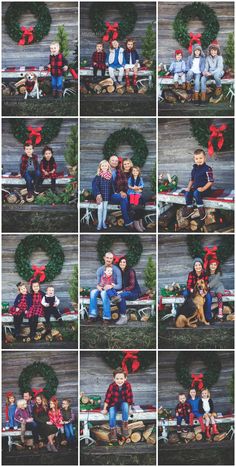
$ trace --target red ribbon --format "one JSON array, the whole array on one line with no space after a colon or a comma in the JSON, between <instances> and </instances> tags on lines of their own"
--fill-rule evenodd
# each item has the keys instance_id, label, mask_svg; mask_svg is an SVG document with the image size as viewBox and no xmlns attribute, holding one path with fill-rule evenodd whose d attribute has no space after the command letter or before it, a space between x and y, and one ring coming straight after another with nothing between
<instances>
[{"instance_id":1,"label":"red ribbon","mask_svg":"<svg viewBox=\"0 0 236 467\"><path fill-rule=\"evenodd\" d=\"M27 40L27 44L29 44L33 42L34 38L33 31L34 29L31 25L27 30L27 28L23 26L21 27L22 35L22 36L19 42L18 41L18 45L25 45Z\"/></svg>"},{"instance_id":2,"label":"red ribbon","mask_svg":"<svg viewBox=\"0 0 236 467\"><path fill-rule=\"evenodd\" d=\"M113 254L113 262L114 264L118 264L120 260L124 255L116 256L118 255Z\"/></svg>"},{"instance_id":3,"label":"red ribbon","mask_svg":"<svg viewBox=\"0 0 236 467\"><path fill-rule=\"evenodd\" d=\"M196 44L201 45L201 40L200 40L202 36L202 34L200 33L195 34L190 32L189 34L190 38L189 47L188 46L188 51L191 55L192 51L192 47L194 43L198 43Z\"/></svg>"},{"instance_id":4,"label":"red ribbon","mask_svg":"<svg viewBox=\"0 0 236 467\"><path fill-rule=\"evenodd\" d=\"M33 397L34 399L39 395L42 393L43 393L43 388L35 389L37 388L32 388Z\"/></svg>"},{"instance_id":5,"label":"red ribbon","mask_svg":"<svg viewBox=\"0 0 236 467\"><path fill-rule=\"evenodd\" d=\"M208 247L204 247L203 250L205 251L205 255L203 261L203 267L205 271L208 265L208 261L211 259L216 259L217 261L217 253L218 247L216 246L214 246L210 248Z\"/></svg>"},{"instance_id":6,"label":"red ribbon","mask_svg":"<svg viewBox=\"0 0 236 467\"><path fill-rule=\"evenodd\" d=\"M41 142L42 138L41 134L39 133L42 131L42 127L33 128L30 126L28 126L27 129L29 132L29 140L26 142L32 142L32 138L35 138L35 140L34 144L37 145Z\"/></svg>"},{"instance_id":7,"label":"red ribbon","mask_svg":"<svg viewBox=\"0 0 236 467\"><path fill-rule=\"evenodd\" d=\"M217 138L217 146L219 150L221 149L224 143L224 137L223 133L228 127L228 125L227 124L223 124L219 127L214 126L216 125L211 125L209 128L209 129L211 133L208 142L208 153L210 157L213 156L214 152L214 148L212 143L212 139Z\"/></svg>"},{"instance_id":8,"label":"red ribbon","mask_svg":"<svg viewBox=\"0 0 236 467\"><path fill-rule=\"evenodd\" d=\"M199 374L191 374L192 379L191 388L195 388L196 384L198 390L202 390L204 387L203 381L202 380L204 375L201 373Z\"/></svg>"},{"instance_id":9,"label":"red ribbon","mask_svg":"<svg viewBox=\"0 0 236 467\"><path fill-rule=\"evenodd\" d=\"M40 282L44 282L45 278L46 280L46 275L44 271L45 271L45 266L37 267L39 266L34 265L33 264L32 269L34 272L33 276L32 277L30 282L31 282L36 279Z\"/></svg>"},{"instance_id":10,"label":"red ribbon","mask_svg":"<svg viewBox=\"0 0 236 467\"><path fill-rule=\"evenodd\" d=\"M118 37L118 32L117 30L119 26L119 23L117 22L115 22L112 24L108 22L105 22L106 27L107 29L105 34L104 35L102 39L104 42L108 42L110 40L112 41L117 39ZM110 36L111 34L111 38Z\"/></svg>"},{"instance_id":11,"label":"red ribbon","mask_svg":"<svg viewBox=\"0 0 236 467\"><path fill-rule=\"evenodd\" d=\"M131 371L132 373L138 371L138 370L140 367L140 363L138 357L138 355L139 351L126 351L122 353L124 354L124 356L121 364L122 366L123 371L125 371L127 375L128 373L127 362L129 361L133 362L131 364Z\"/></svg>"},{"instance_id":12,"label":"red ribbon","mask_svg":"<svg viewBox=\"0 0 236 467\"><path fill-rule=\"evenodd\" d=\"M71 74L75 80L78 80L78 75L74 69L73 68L69 68L69 70Z\"/></svg>"}]
</instances>

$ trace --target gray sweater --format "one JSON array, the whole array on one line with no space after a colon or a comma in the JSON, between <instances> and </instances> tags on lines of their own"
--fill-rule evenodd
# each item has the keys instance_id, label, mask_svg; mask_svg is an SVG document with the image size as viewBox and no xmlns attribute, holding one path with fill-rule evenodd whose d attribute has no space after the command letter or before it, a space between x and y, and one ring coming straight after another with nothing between
<instances>
[{"instance_id":1,"label":"gray sweater","mask_svg":"<svg viewBox=\"0 0 236 467\"><path fill-rule=\"evenodd\" d=\"M208 55L206 59L205 65L205 69L204 71L210 72L214 73L213 72L217 71L223 73L223 58L221 55L217 55L214 57L213 57L210 55Z\"/></svg>"},{"instance_id":2,"label":"gray sweater","mask_svg":"<svg viewBox=\"0 0 236 467\"><path fill-rule=\"evenodd\" d=\"M220 279L220 273L215 273L217 274L209 275L208 277L209 281L209 285L210 291L212 291L216 293L221 293L222 295L225 291L225 288L223 284Z\"/></svg>"}]
</instances>

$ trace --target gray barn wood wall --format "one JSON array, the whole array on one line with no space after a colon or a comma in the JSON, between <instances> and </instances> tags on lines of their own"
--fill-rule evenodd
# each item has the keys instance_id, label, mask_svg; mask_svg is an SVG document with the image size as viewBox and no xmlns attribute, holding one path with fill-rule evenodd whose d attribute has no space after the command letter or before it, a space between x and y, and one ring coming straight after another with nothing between
<instances>
[{"instance_id":1,"label":"gray barn wood wall","mask_svg":"<svg viewBox=\"0 0 236 467\"><path fill-rule=\"evenodd\" d=\"M23 352L9 351L4 353L2 360L2 406L3 422L5 422L5 407L6 393L9 391L13 391L18 400L22 397L19 390L18 381L20 375L23 369L37 361L45 363L51 366L55 372L59 382L56 394L57 395L60 405L63 398L68 398L71 400L73 412L78 415L78 353L69 351L67 352L57 352L53 351ZM44 378L38 377L32 379L31 383L31 387L39 388L45 386Z\"/></svg>"},{"instance_id":2,"label":"gray barn wood wall","mask_svg":"<svg viewBox=\"0 0 236 467\"><path fill-rule=\"evenodd\" d=\"M92 2L80 2L80 22L81 26L80 39L80 49L81 59L85 58L89 60L89 65L91 65L91 58L95 49L96 43L102 38L94 34L90 26L89 14L89 10ZM148 25L156 21L156 3L147 1L148 2L134 2L138 17L134 30L129 36L136 40L136 47L141 59L142 59L141 48L142 48L142 44L146 31ZM113 7L113 2L109 2L105 20L111 22L120 21L121 17L118 11ZM105 51L108 52L109 46L107 42L105 46ZM121 41L121 45L124 45L125 41Z\"/></svg>"},{"instance_id":3,"label":"gray barn wood wall","mask_svg":"<svg viewBox=\"0 0 236 467\"><path fill-rule=\"evenodd\" d=\"M20 280L23 280L16 271L14 256L16 248L21 239L25 238L25 235L2 235L2 300L12 304L18 292L16 285ZM62 308L69 305L71 303L68 291L70 280L74 265L78 264L77 257L77 235L54 235L60 241L65 257L62 272L51 282L55 289L56 294L60 300L60 307ZM31 264L36 264L37 266L46 265L48 262L48 258L43 250L35 250L31 256L30 260ZM44 292L48 284L46 281L41 287Z\"/></svg>"},{"instance_id":4,"label":"gray barn wood wall","mask_svg":"<svg viewBox=\"0 0 236 467\"><path fill-rule=\"evenodd\" d=\"M172 175L177 175L179 186L187 187L188 182L190 178L192 167L194 163L193 158L193 154L195 150L201 147L198 142L194 137L192 133L190 119L168 119L160 118L158 122L158 173L169 173ZM234 186L234 154L233 150L229 151L222 150L212 157L207 156L206 163L213 168L214 178L215 182L213 187L233 190ZM227 123L229 119L212 119L208 120L218 126L224 121ZM207 152L207 148L203 148Z\"/></svg>"},{"instance_id":5,"label":"gray barn wood wall","mask_svg":"<svg viewBox=\"0 0 236 467\"><path fill-rule=\"evenodd\" d=\"M21 155L24 153L23 145L16 139L12 133L9 119L2 119L2 160L3 168L5 172L19 171ZM67 173L66 162L64 158L64 154L66 147L66 142L71 130L72 126L77 125L77 119L62 119L60 131L56 137L49 144L52 148L54 152L54 156L58 167L56 171ZM32 118L30 119L25 119L26 126L31 126L34 128L43 127L45 120L43 119ZM42 158L42 150L44 146L41 144L35 147L35 152L38 156L40 162Z\"/></svg>"},{"instance_id":6,"label":"gray barn wood wall","mask_svg":"<svg viewBox=\"0 0 236 467\"><path fill-rule=\"evenodd\" d=\"M189 255L187 245L187 235L159 235L158 254L159 267L158 280L159 288L171 283L174 282L186 283L188 274L192 269L193 261L191 256ZM222 272L222 281L226 289L234 289L234 257L232 256L221 266ZM219 235L205 235L203 239L203 246L211 247L215 245L219 245L221 238Z\"/></svg>"},{"instance_id":7,"label":"gray barn wood wall","mask_svg":"<svg viewBox=\"0 0 236 467\"><path fill-rule=\"evenodd\" d=\"M171 408L174 415L174 409L178 401L178 393L183 391L187 394L187 390L185 390L177 380L175 370L175 362L178 352L170 351L165 352L160 351L158 355L158 406L162 406L166 408ZM212 399L213 399L215 406L215 411L225 413L229 412L233 410L233 405L230 399L228 387L233 372L234 364L234 359L233 352L225 351L226 352L221 351L217 352L221 361L221 371L218 380L210 390ZM189 372L197 374L201 373L206 368L202 361L197 359L189 368Z\"/></svg>"},{"instance_id":8,"label":"gray barn wood wall","mask_svg":"<svg viewBox=\"0 0 236 467\"><path fill-rule=\"evenodd\" d=\"M158 7L158 63L170 64L174 56L175 50L180 48L180 44L174 39L173 23L179 10L189 4L189 2L167 2L159 2ZM213 9L217 16L220 26L219 32L217 37L223 53L227 42L228 34L234 31L234 2L224 2L203 2ZM191 20L188 24L188 31L195 33L203 33L204 27L201 21L196 18L195 20ZM189 55L187 50L183 49L185 59Z\"/></svg>"},{"instance_id":9,"label":"gray barn wood wall","mask_svg":"<svg viewBox=\"0 0 236 467\"><path fill-rule=\"evenodd\" d=\"M59 24L64 26L68 35L69 47L70 51L68 59L70 63L74 60L73 53L75 48L75 44L78 37L78 2L63 1L65 2L45 2L50 12L52 19L50 30L48 35L43 38L41 42L23 46L19 46L8 36L4 22L4 15L11 2L3 2L2 7L2 15L3 19L2 24L2 63L3 67L22 66L46 66L48 63L50 52L50 43L55 40ZM36 25L36 18L29 12L26 12L20 19L20 25L27 27Z\"/></svg>"},{"instance_id":10,"label":"gray barn wood wall","mask_svg":"<svg viewBox=\"0 0 236 467\"><path fill-rule=\"evenodd\" d=\"M155 166L156 156L156 144L155 119L148 118L144 119L140 118L134 119L121 118L113 119L101 118L103 119L81 119L80 144L80 180L81 188L91 189L92 180L96 174L99 162L104 158L103 153L103 147L110 134L123 128L129 128L134 129L141 133L146 140L149 152L148 156L144 165L141 169L145 187L150 188L150 180L151 174ZM122 144L117 150L117 154L122 157L132 157L133 153L131 147L126 144Z\"/></svg>"},{"instance_id":11,"label":"gray barn wood wall","mask_svg":"<svg viewBox=\"0 0 236 467\"><path fill-rule=\"evenodd\" d=\"M96 247L97 241L99 237L96 235L81 235L80 250L80 281L81 287L90 287L94 288L96 285L96 272L97 268L101 266L97 259L97 254ZM134 268L137 274L137 278L141 287L145 289L144 282L144 270L147 264L148 257L151 255L155 262L155 253L156 249L155 242L155 235L140 235L143 247L143 252L140 261ZM122 241L114 243L114 247L112 249L116 255L121 255L127 253L127 247Z\"/></svg>"},{"instance_id":12,"label":"gray barn wood wall","mask_svg":"<svg viewBox=\"0 0 236 467\"><path fill-rule=\"evenodd\" d=\"M80 361L80 391L89 394L97 394L102 396L102 403L104 400L106 392L109 385L113 380L112 372L113 370L104 360L102 356L102 352L81 352ZM138 405L143 404L143 405L150 404L156 406L156 370L155 363L152 363L149 367L144 370L129 374L128 379L132 386L134 397L134 403Z\"/></svg>"}]
</instances>

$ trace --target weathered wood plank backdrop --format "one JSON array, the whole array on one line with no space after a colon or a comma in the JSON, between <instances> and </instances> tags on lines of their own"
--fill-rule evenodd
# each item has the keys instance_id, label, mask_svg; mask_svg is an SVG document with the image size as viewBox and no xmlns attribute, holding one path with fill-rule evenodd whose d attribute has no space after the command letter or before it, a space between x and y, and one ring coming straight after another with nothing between
<instances>
[{"instance_id":1,"label":"weathered wood plank backdrop","mask_svg":"<svg viewBox=\"0 0 236 467\"><path fill-rule=\"evenodd\" d=\"M63 24L68 35L70 53L68 57L67 57L70 63L74 60L73 53L75 48L75 44L78 37L78 6L77 2L63 1L65 2L46 2L52 18L51 27L48 35L44 37L41 42L23 46L19 46L8 36L4 22L5 13L11 2L4 2L2 6L2 14L3 18L2 25L2 67L19 66L46 66L48 63L50 52L50 43L56 38L58 26ZM30 12L26 12L20 19L20 25L24 25L25 27L34 26L37 22L35 17Z\"/></svg>"},{"instance_id":2,"label":"weathered wood plank backdrop","mask_svg":"<svg viewBox=\"0 0 236 467\"><path fill-rule=\"evenodd\" d=\"M14 172L19 171L21 155L23 154L24 150L23 146L14 136L11 131L10 120L8 119L3 119L2 124L2 159L3 169L5 172L14 171ZM54 156L58 167L56 171L67 173L66 162L64 158L64 152L66 148L66 142L71 130L72 126L77 125L77 119L62 119L60 131L56 138L53 139L49 146L51 146L54 152ZM45 121L42 119L25 119L26 125L34 128L43 127ZM42 158L42 150L44 146L40 144L35 147L35 152L38 156L40 162Z\"/></svg>"},{"instance_id":3,"label":"weathered wood plank backdrop","mask_svg":"<svg viewBox=\"0 0 236 467\"><path fill-rule=\"evenodd\" d=\"M91 67L91 58L97 42L102 38L95 35L90 27L89 10L92 2L80 2L80 22L81 26L80 39L80 56L89 60L89 64ZM136 40L136 46L142 60L141 47L142 49L142 42L148 25L156 21L156 3L147 1L145 2L134 2L138 17L134 30L129 36ZM110 2L107 8L105 20L112 22L119 21L122 19L118 11L114 7L113 2ZM105 50L107 52L109 47L109 43L106 43ZM121 41L122 46L125 41Z\"/></svg>"},{"instance_id":4,"label":"weathered wood plank backdrop","mask_svg":"<svg viewBox=\"0 0 236 467\"><path fill-rule=\"evenodd\" d=\"M12 303L18 293L16 285L22 278L17 274L15 264L14 257L15 251L21 239L25 238L25 235L2 235L2 300ZM52 282L52 284L55 288L55 292L60 300L60 307L68 306L71 303L68 291L72 272L73 270L73 266L77 264L77 256L78 252L77 243L77 235L54 235L60 242L64 252L65 258L62 271ZM44 251L40 250L35 250L30 258L31 264L35 264L38 266L47 265L48 259ZM41 290L45 291L48 283L44 283Z\"/></svg>"},{"instance_id":5,"label":"weathered wood plank backdrop","mask_svg":"<svg viewBox=\"0 0 236 467\"><path fill-rule=\"evenodd\" d=\"M180 186L186 187L190 178L192 167L194 163L193 158L193 154L195 150L201 147L198 142L194 137L192 133L190 119L169 119L159 118L158 123L158 170L159 174L165 172L178 176L178 182ZM222 150L212 157L207 156L206 163L213 168L214 178L215 182L213 187L219 188L230 189L234 189L234 154L233 150L229 151ZM211 122L218 127L223 122L229 122L229 119L209 119L209 124ZM203 148L207 154L207 147Z\"/></svg>"},{"instance_id":6,"label":"weathered wood plank backdrop","mask_svg":"<svg viewBox=\"0 0 236 467\"><path fill-rule=\"evenodd\" d=\"M188 274L192 269L193 261L188 252L187 243L187 235L159 235L158 251L159 257L159 267L158 280L159 288L171 283L174 282L186 283ZM222 266L222 280L226 289L234 289L234 258L232 255ZM217 245L221 242L222 237L218 235L213 235L207 236L206 234L203 238L203 246L211 247Z\"/></svg>"},{"instance_id":7,"label":"weathered wood plank backdrop","mask_svg":"<svg viewBox=\"0 0 236 467\"><path fill-rule=\"evenodd\" d=\"M158 7L158 63L170 64L173 59L175 50L180 48L180 44L174 39L173 23L176 16L180 9L184 7L190 3L185 1L186 2L159 2ZM228 34L234 31L234 2L224 2L204 2L213 9L217 16L220 26L219 33L217 37L223 53L227 42ZM203 33L204 27L201 21L197 19L188 22L188 31L195 33ZM187 58L188 54L187 50L183 49L184 58Z\"/></svg>"},{"instance_id":8,"label":"weathered wood plank backdrop","mask_svg":"<svg viewBox=\"0 0 236 467\"><path fill-rule=\"evenodd\" d=\"M175 370L175 362L178 353L174 351L160 351L158 354L158 406L162 406L166 408L171 408L174 415L174 409L178 402L178 393L183 391L187 394L187 390L185 390L177 380ZM233 373L234 365L234 357L233 352L225 351L217 352L221 360L221 370L219 378L216 384L211 389L211 396L215 405L215 411L225 413L229 412L233 410L233 405L230 399L228 386ZM201 373L205 368L205 366L201 360L196 359L190 367L188 372L197 374Z\"/></svg>"},{"instance_id":9,"label":"weathered wood plank backdrop","mask_svg":"<svg viewBox=\"0 0 236 467\"><path fill-rule=\"evenodd\" d=\"M81 235L80 250L80 279L81 287L90 287L94 288L96 285L96 272L97 268L101 266L97 258L96 246L99 236L97 235ZM150 255L155 262L156 241L154 235L148 235L140 235L143 247L143 251L140 262L134 267L137 274L137 278L139 282L140 286L145 288L144 283L144 270L146 266L148 258ZM121 255L127 253L127 248L124 243L121 241L115 243L112 249L116 255Z\"/></svg>"},{"instance_id":10,"label":"weathered wood plank backdrop","mask_svg":"<svg viewBox=\"0 0 236 467\"><path fill-rule=\"evenodd\" d=\"M103 403L108 386L113 380L112 372L113 370L105 361L102 356L102 352L82 351L80 357L80 388L82 392L90 394L98 394L102 396L102 401ZM152 404L156 407L156 367L155 363L152 363L147 369L130 374L128 377L129 382L131 383L134 396L134 403L138 405Z\"/></svg>"},{"instance_id":11,"label":"weathered wood plank backdrop","mask_svg":"<svg viewBox=\"0 0 236 467\"><path fill-rule=\"evenodd\" d=\"M5 422L5 405L6 393L9 391L13 391L17 399L22 397L19 390L18 381L20 375L23 369L37 361L45 363L51 366L55 372L58 379L59 383L56 395L58 397L60 405L63 398L68 398L71 400L73 412L78 413L78 351L65 351L67 352L53 351L27 352L5 351L2 360L2 410L3 422ZM39 388L45 386L44 378L38 377L32 379L31 383L31 387Z\"/></svg>"},{"instance_id":12,"label":"weathered wood plank backdrop","mask_svg":"<svg viewBox=\"0 0 236 467\"><path fill-rule=\"evenodd\" d=\"M138 118L133 121L133 119L122 118L110 119L103 118L101 119L81 119L80 144L80 184L81 188L91 189L92 184L92 180L96 175L99 162L104 158L103 153L103 147L108 137L113 133L123 128L129 128L134 129L141 133L146 140L149 152L148 157L144 165L141 169L145 187L150 188L150 180L151 174L155 166L156 156L156 128L155 119L150 118L144 119ZM120 157L131 157L132 159L133 152L130 146L126 144L123 144L116 150Z\"/></svg>"}]
</instances>

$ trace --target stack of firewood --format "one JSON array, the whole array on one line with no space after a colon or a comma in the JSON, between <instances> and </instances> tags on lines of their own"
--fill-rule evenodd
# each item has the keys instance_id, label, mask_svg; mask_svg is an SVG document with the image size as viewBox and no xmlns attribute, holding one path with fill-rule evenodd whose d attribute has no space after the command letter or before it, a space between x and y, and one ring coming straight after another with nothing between
<instances>
[{"instance_id":1,"label":"stack of firewood","mask_svg":"<svg viewBox=\"0 0 236 467\"><path fill-rule=\"evenodd\" d=\"M203 222L200 219L199 210L196 208L191 216L187 219L183 217L183 207L177 209L176 206L171 206L170 208L159 216L159 227L163 230L173 230L177 232L181 231L202 232L228 232L232 223L233 226L233 219L231 219L231 214L227 212L222 213L221 211L214 208L205 208L206 213L206 217Z\"/></svg>"},{"instance_id":2,"label":"stack of firewood","mask_svg":"<svg viewBox=\"0 0 236 467\"><path fill-rule=\"evenodd\" d=\"M179 436L176 431L175 431L170 432L168 439L169 444L177 444L181 441L185 442L187 444L190 442L201 441L203 440L203 436L204 436L201 431L201 426L196 426L198 427L194 427L194 431L181 432ZM227 437L228 433L227 432L223 432L217 435L212 435L213 437L213 441L218 442L222 441Z\"/></svg>"},{"instance_id":3,"label":"stack of firewood","mask_svg":"<svg viewBox=\"0 0 236 467\"><path fill-rule=\"evenodd\" d=\"M115 84L111 78L107 78L102 80L97 83L95 83L91 81L85 81L83 85L81 85L80 92L85 95L88 94L112 94L116 92L120 95L121 95L125 94L123 93L134 94L136 90L133 86L130 86L126 87L124 83L119 84L115 85ZM146 94L148 90L148 86L142 86L136 91L140 94Z\"/></svg>"},{"instance_id":4,"label":"stack of firewood","mask_svg":"<svg viewBox=\"0 0 236 467\"><path fill-rule=\"evenodd\" d=\"M128 424L129 433L129 437L125 438L122 436L120 426L117 430L118 444L122 446L122 445L132 443L146 442L148 444L156 445L156 439L155 424L146 424L142 421L137 421ZM91 430L93 436L97 442L106 443L110 443L110 428L108 423L106 423L98 426L94 426Z\"/></svg>"}]
</instances>

